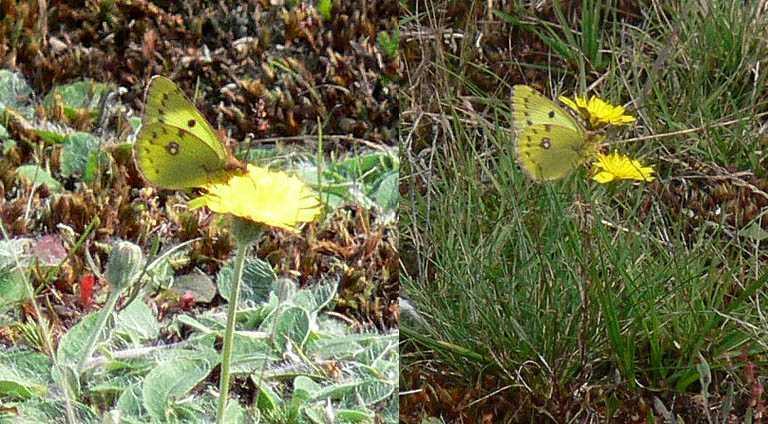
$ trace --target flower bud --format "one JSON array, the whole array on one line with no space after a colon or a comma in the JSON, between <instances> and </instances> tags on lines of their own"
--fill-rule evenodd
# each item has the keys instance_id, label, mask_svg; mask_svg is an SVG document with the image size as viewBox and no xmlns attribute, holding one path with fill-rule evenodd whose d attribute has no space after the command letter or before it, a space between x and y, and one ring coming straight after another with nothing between
<instances>
[{"instance_id":1,"label":"flower bud","mask_svg":"<svg viewBox=\"0 0 768 424\"><path fill-rule=\"evenodd\" d=\"M114 246L109 258L105 276L107 281L113 290L121 290L131 286L140 275L144 266L144 260L143 253L140 247L130 242L124 241L120 241Z\"/></svg>"}]
</instances>

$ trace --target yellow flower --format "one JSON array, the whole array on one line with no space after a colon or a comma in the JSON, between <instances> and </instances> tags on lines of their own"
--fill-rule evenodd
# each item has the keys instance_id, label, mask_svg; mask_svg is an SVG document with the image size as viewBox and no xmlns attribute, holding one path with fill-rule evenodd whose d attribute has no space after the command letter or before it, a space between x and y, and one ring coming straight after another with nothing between
<instances>
[{"instance_id":1,"label":"yellow flower","mask_svg":"<svg viewBox=\"0 0 768 424\"><path fill-rule=\"evenodd\" d=\"M586 120L588 120L592 128L598 128L607 125L625 125L633 123L636 119L630 115L625 115L625 108L622 106L614 106L593 95L588 102L585 97L575 96L572 100L560 95L559 100L566 105L575 111Z\"/></svg>"},{"instance_id":2,"label":"yellow flower","mask_svg":"<svg viewBox=\"0 0 768 424\"><path fill-rule=\"evenodd\" d=\"M599 183L604 184L615 180L628 179L648 182L652 181L656 178L652 174L656 171L651 167L644 167L639 161L630 159L628 156L620 155L617 151L612 154L608 155L597 153L597 161L593 166L593 170L595 170L595 174L592 178Z\"/></svg>"},{"instance_id":3,"label":"yellow flower","mask_svg":"<svg viewBox=\"0 0 768 424\"><path fill-rule=\"evenodd\" d=\"M189 207L193 209L205 206L218 213L228 213L255 222L296 232L300 223L313 221L319 214L321 209L319 199L311 189L295 176L290 176L283 172L274 172L265 168L248 165L246 174L232 176L227 182L209 184L203 187L208 193L189 202Z\"/></svg>"}]
</instances>

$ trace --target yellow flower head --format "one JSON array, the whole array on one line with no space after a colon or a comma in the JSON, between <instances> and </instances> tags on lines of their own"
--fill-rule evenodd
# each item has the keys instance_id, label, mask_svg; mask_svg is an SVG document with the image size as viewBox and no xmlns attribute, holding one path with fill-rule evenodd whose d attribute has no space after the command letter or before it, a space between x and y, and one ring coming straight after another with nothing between
<instances>
[{"instance_id":1,"label":"yellow flower head","mask_svg":"<svg viewBox=\"0 0 768 424\"><path fill-rule=\"evenodd\" d=\"M226 182L209 184L203 187L208 193L189 202L189 207L193 209L205 206L218 213L228 213L247 220L296 232L300 223L313 221L319 214L321 210L319 199L311 189L295 176L290 176L283 172L274 172L265 168L248 165L247 172L242 175L234 175Z\"/></svg>"},{"instance_id":2,"label":"yellow flower head","mask_svg":"<svg viewBox=\"0 0 768 424\"><path fill-rule=\"evenodd\" d=\"M593 166L595 174L592 178L599 183L604 184L616 180L626 179L643 181L648 182L652 181L656 178L652 175L655 171L652 166L644 167L639 161L630 159L628 156L621 155L617 152L608 155L597 153L597 161Z\"/></svg>"},{"instance_id":3,"label":"yellow flower head","mask_svg":"<svg viewBox=\"0 0 768 424\"><path fill-rule=\"evenodd\" d=\"M630 115L625 115L625 108L622 106L614 106L593 95L587 102L586 97L575 96L573 100L560 95L559 100L566 105L575 111L582 117L589 122L592 128L599 128L606 125L625 125L633 123L636 119Z\"/></svg>"}]
</instances>

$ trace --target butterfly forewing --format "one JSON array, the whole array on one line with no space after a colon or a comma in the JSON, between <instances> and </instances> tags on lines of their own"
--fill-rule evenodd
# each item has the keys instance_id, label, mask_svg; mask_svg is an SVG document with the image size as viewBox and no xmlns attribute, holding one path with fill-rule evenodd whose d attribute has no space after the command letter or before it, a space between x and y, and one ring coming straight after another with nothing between
<instances>
[{"instance_id":1,"label":"butterfly forewing","mask_svg":"<svg viewBox=\"0 0 768 424\"><path fill-rule=\"evenodd\" d=\"M539 124L548 124L557 125L571 129L580 133L584 133L584 128L568 114L552 101L545 97L529 86L523 85L517 85L513 87L512 96L512 105L513 123L516 131L520 131L528 127Z\"/></svg>"},{"instance_id":2,"label":"butterfly forewing","mask_svg":"<svg viewBox=\"0 0 768 424\"><path fill-rule=\"evenodd\" d=\"M229 176L245 170L245 165L235 159L221 142L207 121L172 81L164 77L158 76L152 78L147 90L145 110L141 128L134 146L134 154L140 171L148 181L160 187L172 189L194 187L224 180Z\"/></svg>"},{"instance_id":3,"label":"butterfly forewing","mask_svg":"<svg viewBox=\"0 0 768 424\"><path fill-rule=\"evenodd\" d=\"M194 105L170 79L160 76L156 76L151 79L147 91L143 126L156 122L186 131L200 140L217 155L220 161L226 161L230 155L204 116L198 112Z\"/></svg>"}]
</instances>

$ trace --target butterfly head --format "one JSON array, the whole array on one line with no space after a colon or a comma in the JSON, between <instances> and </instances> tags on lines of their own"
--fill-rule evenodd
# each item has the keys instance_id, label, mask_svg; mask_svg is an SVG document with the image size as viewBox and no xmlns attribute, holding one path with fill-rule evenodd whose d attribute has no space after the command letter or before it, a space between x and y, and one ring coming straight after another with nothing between
<instances>
[{"instance_id":1,"label":"butterfly head","mask_svg":"<svg viewBox=\"0 0 768 424\"><path fill-rule=\"evenodd\" d=\"M224 168L228 171L236 172L239 174L243 174L247 172L247 164L239 160L233 156L229 156Z\"/></svg>"}]
</instances>

